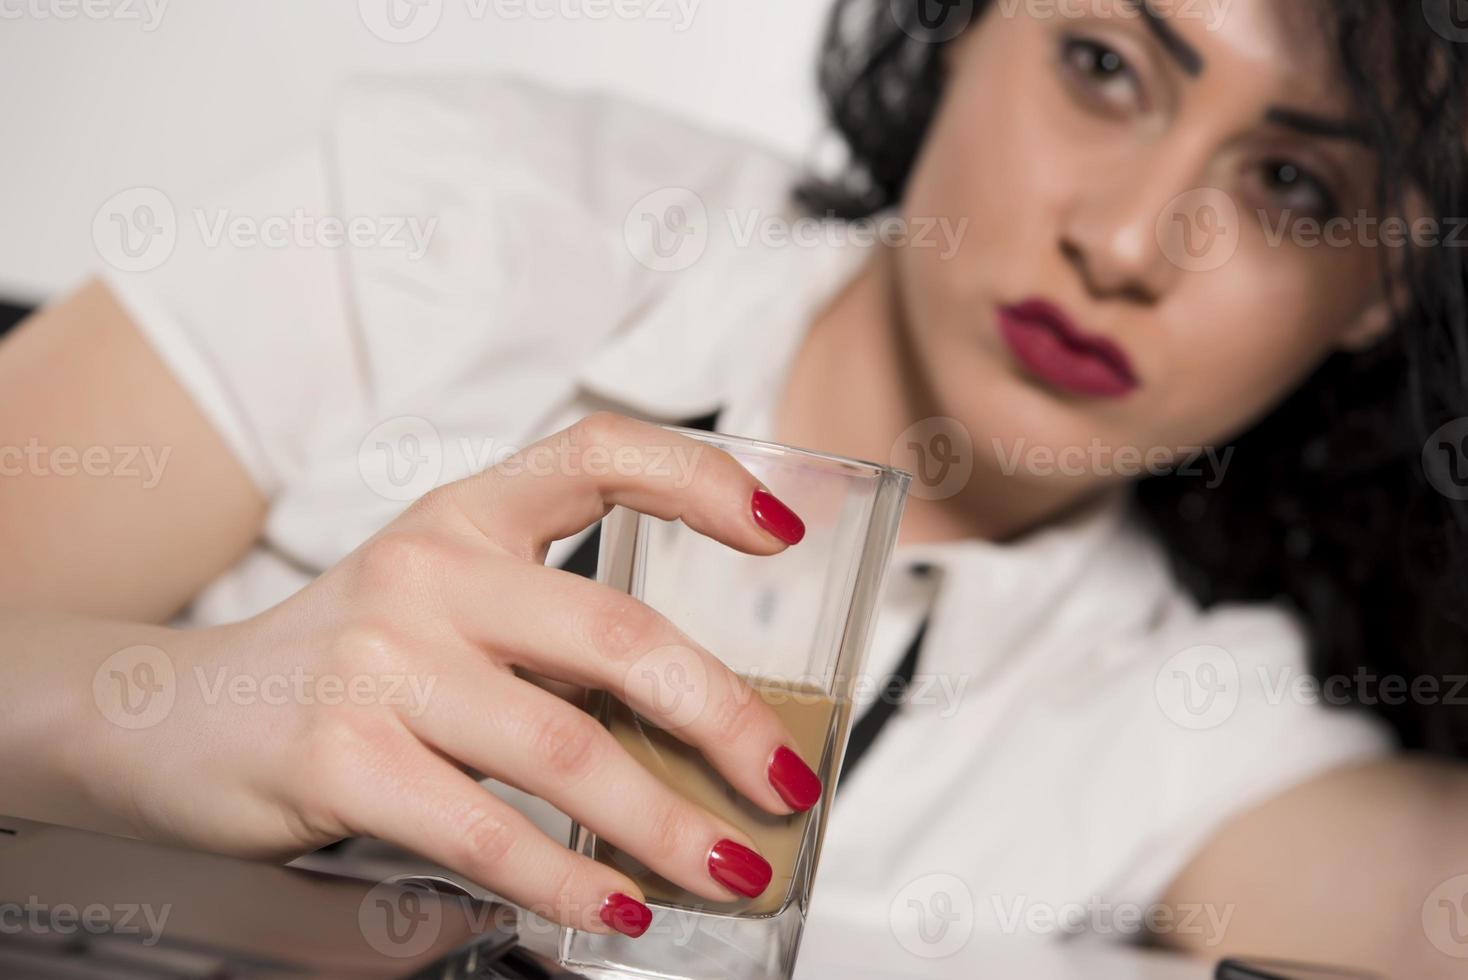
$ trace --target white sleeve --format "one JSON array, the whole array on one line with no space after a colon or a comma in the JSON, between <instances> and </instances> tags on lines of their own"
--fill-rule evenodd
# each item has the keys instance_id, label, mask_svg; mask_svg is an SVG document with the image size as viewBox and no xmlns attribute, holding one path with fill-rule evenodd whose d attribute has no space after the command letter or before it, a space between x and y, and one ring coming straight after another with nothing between
<instances>
[{"instance_id":1,"label":"white sleeve","mask_svg":"<svg viewBox=\"0 0 1468 980\"><path fill-rule=\"evenodd\" d=\"M1152 765L1135 797L1158 810L1145 816L1153 831L1126 862L1111 895L1117 901L1146 905L1156 900L1199 850L1230 819L1333 769L1391 755L1397 746L1385 723L1360 709L1342 706L1340 690L1320 691L1307 669L1303 631L1292 615L1272 606L1223 606L1205 613L1179 637L1164 638L1169 652L1148 680L1160 711L1141 711L1133 748Z\"/></svg>"},{"instance_id":2,"label":"white sleeve","mask_svg":"<svg viewBox=\"0 0 1468 980\"><path fill-rule=\"evenodd\" d=\"M323 154L313 148L290 155L230 190L201 201L152 196L153 207L171 210L175 230L172 250L149 256L146 271L104 270L103 278L129 315L266 496L273 497L303 469L312 446L332 417L361 406L363 394L345 281L345 259L323 218L332 217L332 196Z\"/></svg>"}]
</instances>

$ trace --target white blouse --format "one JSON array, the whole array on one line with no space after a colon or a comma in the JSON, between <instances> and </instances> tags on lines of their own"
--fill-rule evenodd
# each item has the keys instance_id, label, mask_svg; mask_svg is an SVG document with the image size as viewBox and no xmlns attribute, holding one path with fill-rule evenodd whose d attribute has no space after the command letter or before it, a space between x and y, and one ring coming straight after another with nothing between
<instances>
[{"instance_id":1,"label":"white blouse","mask_svg":"<svg viewBox=\"0 0 1468 980\"><path fill-rule=\"evenodd\" d=\"M320 147L288 158L213 202L168 201L178 228L170 251L146 271L106 273L127 310L271 501L264 539L196 599L184 624L236 621L279 602L352 550L427 488L464 476L598 408L674 422L720 410L719 430L763 438L789 362L811 316L853 274L868 246L818 233L787 204L799 168L762 149L626 103L486 76L361 82L344 91ZM912 694L838 793L822 858L810 928L858 929L912 955L948 956L978 934L1047 941L1080 932L1122 938L1136 933L1129 909L1145 910L1225 819L1327 769L1392 751L1377 721L1301 701L1289 679L1305 672L1301 629L1281 608L1233 605L1201 612L1169 573L1164 556L1120 494L1009 545L970 541L897 550L868 664L879 677L894 669L924 616L929 622ZM318 222L332 216L358 232L339 244ZM539 821L561 838L565 819L539 806ZM549 562L560 563L578 542L555 545Z\"/></svg>"}]
</instances>

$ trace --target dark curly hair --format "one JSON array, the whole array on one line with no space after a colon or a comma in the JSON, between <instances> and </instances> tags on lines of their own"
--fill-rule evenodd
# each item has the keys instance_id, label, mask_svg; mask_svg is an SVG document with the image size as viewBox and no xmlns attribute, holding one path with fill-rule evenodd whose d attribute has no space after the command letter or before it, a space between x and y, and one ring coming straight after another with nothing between
<instances>
[{"instance_id":1,"label":"dark curly hair","mask_svg":"<svg viewBox=\"0 0 1468 980\"><path fill-rule=\"evenodd\" d=\"M1283 601L1297 610L1309 630L1311 669L1319 680L1346 677L1345 691L1360 692L1359 677L1437 678L1436 692L1413 699L1379 686L1365 705L1388 721L1405 747L1468 758L1468 688L1454 690L1468 670L1468 505L1434 489L1423 467L1429 433L1468 413L1468 250L1444 246L1383 250L1382 276L1409 298L1389 336L1366 353L1333 355L1272 413L1236 438L1228 477L1211 489L1202 477L1175 473L1146 479L1138 486L1138 506L1170 554L1176 575L1204 606L1227 601ZM1321 29L1338 52L1339 74L1380 162L1376 193L1378 214L1403 213L1409 192L1439 218L1464 215L1464 66L1468 45L1448 38L1450 0L1330 0L1320 5ZM934 24L930 0L837 0L819 63L819 85L832 123L850 151L847 165L837 177L812 177L797 188L796 197L812 213L843 219L860 218L898 202L944 88L942 18ZM952 0L942 11L979 20L988 0ZM1394 270L1387 253L1406 253ZM1468 456L1468 444L1448 450Z\"/></svg>"}]
</instances>

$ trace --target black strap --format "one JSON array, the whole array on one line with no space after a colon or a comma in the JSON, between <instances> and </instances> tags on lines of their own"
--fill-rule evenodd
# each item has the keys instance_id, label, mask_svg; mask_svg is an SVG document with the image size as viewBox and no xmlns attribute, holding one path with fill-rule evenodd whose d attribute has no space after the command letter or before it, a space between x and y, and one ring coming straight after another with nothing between
<instances>
[{"instance_id":1,"label":"black strap","mask_svg":"<svg viewBox=\"0 0 1468 980\"><path fill-rule=\"evenodd\" d=\"M896 671L881 684L878 698L853 725L841 770L841 785L849 778L861 760L867 754L887 724L896 716L906 699L908 689L915 675L921 648L928 624L926 618L919 627Z\"/></svg>"}]
</instances>

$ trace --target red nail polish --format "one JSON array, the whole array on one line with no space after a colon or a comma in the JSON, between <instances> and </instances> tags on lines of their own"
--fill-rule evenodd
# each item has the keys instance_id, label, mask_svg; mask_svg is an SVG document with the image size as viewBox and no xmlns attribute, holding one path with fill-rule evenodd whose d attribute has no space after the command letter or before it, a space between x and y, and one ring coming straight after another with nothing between
<instances>
[{"instance_id":1,"label":"red nail polish","mask_svg":"<svg viewBox=\"0 0 1468 980\"><path fill-rule=\"evenodd\" d=\"M729 839L722 839L715 844L708 857L708 869L711 876L721 884L733 891L750 898L759 896L768 885L772 876L772 867L758 853Z\"/></svg>"},{"instance_id":2,"label":"red nail polish","mask_svg":"<svg viewBox=\"0 0 1468 980\"><path fill-rule=\"evenodd\" d=\"M781 745L774 753L767 770L768 779L784 802L797 811L808 811L820 798L823 787L819 778L793 750Z\"/></svg>"},{"instance_id":3,"label":"red nail polish","mask_svg":"<svg viewBox=\"0 0 1468 980\"><path fill-rule=\"evenodd\" d=\"M637 938L644 934L650 925L652 916L650 909L642 903L622 893L612 893L605 901L600 910L600 917L606 925L627 936Z\"/></svg>"},{"instance_id":4,"label":"red nail polish","mask_svg":"<svg viewBox=\"0 0 1468 980\"><path fill-rule=\"evenodd\" d=\"M799 517L774 495L763 489L756 489L752 495L751 504L752 515L759 526L785 543L793 545L799 542L805 534L805 526Z\"/></svg>"}]
</instances>

